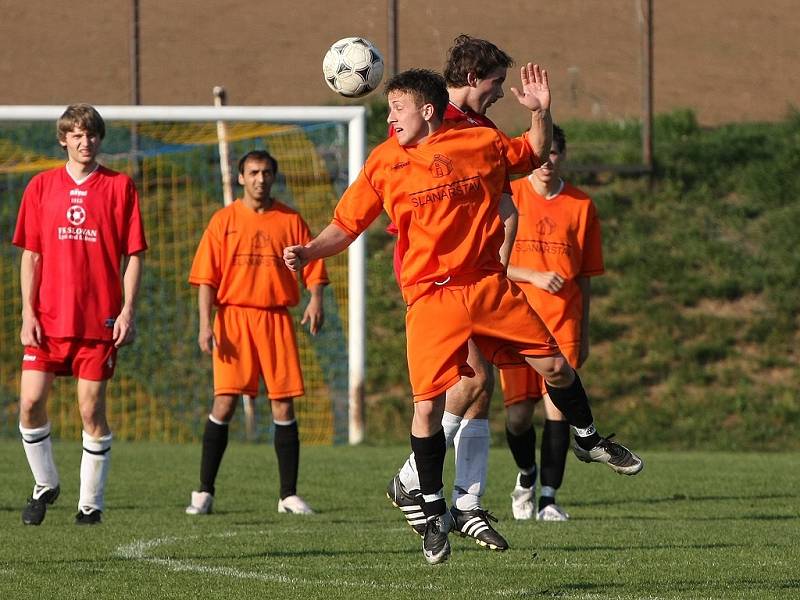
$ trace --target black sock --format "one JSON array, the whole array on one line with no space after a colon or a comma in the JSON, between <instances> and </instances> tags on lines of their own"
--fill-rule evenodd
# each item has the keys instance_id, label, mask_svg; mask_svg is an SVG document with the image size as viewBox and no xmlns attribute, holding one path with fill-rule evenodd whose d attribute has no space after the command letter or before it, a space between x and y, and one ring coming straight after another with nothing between
<instances>
[{"instance_id":1,"label":"black sock","mask_svg":"<svg viewBox=\"0 0 800 600\"><path fill-rule=\"evenodd\" d=\"M440 430L439 432L429 437L421 438L410 435L411 447L414 454L420 481L420 490L422 494L435 494L443 490L443 482L442 477L446 447L444 431ZM434 502L424 502L422 508L427 518L443 514L446 510L446 502L442 499Z\"/></svg>"},{"instance_id":2,"label":"black sock","mask_svg":"<svg viewBox=\"0 0 800 600\"><path fill-rule=\"evenodd\" d=\"M565 421L545 420L541 449L541 472L540 479L542 487L549 487L557 490L563 482L567 452L569 447L569 424ZM555 502L554 497L546 496L540 496L539 503L539 511L546 506Z\"/></svg>"},{"instance_id":3,"label":"black sock","mask_svg":"<svg viewBox=\"0 0 800 600\"><path fill-rule=\"evenodd\" d=\"M592 413L587 396L577 372L574 372L574 380L567 388L556 388L545 382L548 393L553 403L565 417L569 425L582 429L592 429L591 433L587 436L575 436L576 441L581 448L588 450L599 444L601 439L598 433L594 430Z\"/></svg>"},{"instance_id":4,"label":"black sock","mask_svg":"<svg viewBox=\"0 0 800 600\"><path fill-rule=\"evenodd\" d=\"M296 494L299 465L299 453L300 447L297 421L287 425L281 425L275 424L274 445L277 458L280 484L280 498L283 499Z\"/></svg>"},{"instance_id":5,"label":"black sock","mask_svg":"<svg viewBox=\"0 0 800 600\"><path fill-rule=\"evenodd\" d=\"M513 457L517 466L521 472L520 477L520 486L530 488L535 483L536 471L535 473L536 461L535 453L536 433L532 424L528 430L518 435L514 434L506 426L506 438ZM522 472L531 472L527 475Z\"/></svg>"},{"instance_id":6,"label":"black sock","mask_svg":"<svg viewBox=\"0 0 800 600\"><path fill-rule=\"evenodd\" d=\"M209 493L213 496L215 493L215 482L222 459L227 446L228 440L229 424L218 424L209 419L206 423L202 441L202 450L200 476L200 491Z\"/></svg>"}]
</instances>

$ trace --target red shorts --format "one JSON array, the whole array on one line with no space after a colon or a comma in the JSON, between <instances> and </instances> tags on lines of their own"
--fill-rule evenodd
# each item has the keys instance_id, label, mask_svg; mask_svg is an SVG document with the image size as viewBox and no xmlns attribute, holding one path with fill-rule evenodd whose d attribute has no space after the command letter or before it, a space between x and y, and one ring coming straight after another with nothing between
<instances>
[{"instance_id":1,"label":"red shorts","mask_svg":"<svg viewBox=\"0 0 800 600\"><path fill-rule=\"evenodd\" d=\"M260 375L264 379L268 397L272 400L304 396L304 386L292 317L285 307L265 309L232 306L223 306L218 309L214 324L214 333L217 344L213 353L214 395L257 395Z\"/></svg>"},{"instance_id":2,"label":"red shorts","mask_svg":"<svg viewBox=\"0 0 800 600\"><path fill-rule=\"evenodd\" d=\"M113 375L116 364L117 349L112 341L74 338L60 338L44 337L39 348L29 346L25 347L22 363L22 370L33 370L54 373L58 376L67 376L72 375L77 378L95 381L104 381L110 379Z\"/></svg>"},{"instance_id":3,"label":"red shorts","mask_svg":"<svg viewBox=\"0 0 800 600\"><path fill-rule=\"evenodd\" d=\"M461 285L443 285L425 293L409 307L406 316L407 354L411 384L415 402L434 398L459 381L462 375L473 376L472 369L467 366L467 342L471 337L485 358L499 367L525 365L524 356L546 357L559 355L559 349L549 331L528 303L524 293L502 274L489 274L476 281Z\"/></svg>"},{"instance_id":4,"label":"red shorts","mask_svg":"<svg viewBox=\"0 0 800 600\"><path fill-rule=\"evenodd\" d=\"M504 405L508 406L531 399L538 402L547 392L544 381L540 374L528 365L517 368L500 368L500 382L504 399ZM580 343L559 345L563 355L571 366L576 367L580 350Z\"/></svg>"}]
</instances>

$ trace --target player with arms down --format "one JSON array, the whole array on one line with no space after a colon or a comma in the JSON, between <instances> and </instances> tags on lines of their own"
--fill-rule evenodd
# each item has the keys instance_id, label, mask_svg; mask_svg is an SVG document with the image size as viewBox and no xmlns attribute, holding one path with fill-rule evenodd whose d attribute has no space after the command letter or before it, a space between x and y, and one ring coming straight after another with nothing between
<instances>
[{"instance_id":1,"label":"player with arms down","mask_svg":"<svg viewBox=\"0 0 800 600\"><path fill-rule=\"evenodd\" d=\"M240 395L257 396L260 376L264 379L270 401L274 426L274 446L277 457L280 485L279 512L308 514L314 512L296 492L299 466L299 436L293 399L305 393L293 322L288 308L299 303L298 277L284 266L282 259L283 248L288 245L307 243L311 238L309 228L298 213L270 195L278 170L277 160L265 151L255 150L240 158L238 182L244 187L243 197L215 213L202 237L191 268L189 282L198 287L199 323L198 343L201 350L213 357L214 401L203 436L199 491L193 491L186 513L195 515L211 513L213 507L216 477L228 442L228 429ZM322 296L329 279L322 261L312 261L302 272L303 281L311 296L302 318L314 335L319 331L324 319ZM211 319L216 304L216 317Z\"/></svg>"},{"instance_id":2,"label":"player with arms down","mask_svg":"<svg viewBox=\"0 0 800 600\"><path fill-rule=\"evenodd\" d=\"M549 159L529 176L512 182L513 200L519 214L517 234L509 262L508 277L519 284L531 305L553 334L564 356L574 369L581 368L589 353L589 320L590 278L604 272L600 225L593 202L586 194L561 180L561 168L566 155L566 139L562 129L555 126ZM570 440L568 424L559 410L553 405L541 376L535 370L525 367L500 370L500 378L506 410L506 437L519 471L512 495L512 513L516 519L535 519L543 521L563 521L570 517L555 501L556 492L562 483ZM531 421L535 405L543 397L545 417L541 446L541 492L537 508L534 503L537 472L535 449L536 434ZM622 471L631 474L631 468L622 467ZM633 469L642 468L639 462ZM578 457L584 458L579 448Z\"/></svg>"},{"instance_id":3,"label":"player with arms down","mask_svg":"<svg viewBox=\"0 0 800 600\"><path fill-rule=\"evenodd\" d=\"M142 269L142 253L147 249L135 185L128 176L103 167L96 161L105 132L105 122L95 109L87 104L72 104L57 121L58 141L69 157L65 166L40 173L30 181L23 196L13 242L23 249L21 260L22 324L20 339L24 347L20 396L20 430L27 459L35 480L34 491L22 513L23 524L41 525L48 507L60 493L60 481L52 453L47 403L55 376L71 375L77 378L77 398L83 427L77 524L99 524L105 507L105 488L109 470L112 435L106 416L106 386L116 367L117 349L135 339L135 314ZM127 257L124 275L120 263Z\"/></svg>"},{"instance_id":4,"label":"player with arms down","mask_svg":"<svg viewBox=\"0 0 800 600\"><path fill-rule=\"evenodd\" d=\"M560 353L554 341L517 286L504 275L510 249L505 230L517 217L509 193L507 157L509 139L498 130L443 122L448 99L444 78L430 71L415 69L398 74L385 85L390 109L388 120L397 134L373 150L356 180L345 192L335 210L333 222L309 243L285 248L284 262L295 271L314 260L342 252L384 209L398 228L398 241L407 245L399 280L408 309L406 317L407 355L415 407L411 427L411 448L415 456L426 523L422 544L424 557L431 565L445 561L451 552L448 537L454 521L444 499L442 476L446 446L442 423L446 391L472 370L466 364L469 338L496 365L530 365L544 376L552 400L576 429L577 443L591 453L591 460L605 461L609 445L624 451L632 461L639 459L623 447L597 434L587 398L578 377Z\"/></svg>"}]
</instances>

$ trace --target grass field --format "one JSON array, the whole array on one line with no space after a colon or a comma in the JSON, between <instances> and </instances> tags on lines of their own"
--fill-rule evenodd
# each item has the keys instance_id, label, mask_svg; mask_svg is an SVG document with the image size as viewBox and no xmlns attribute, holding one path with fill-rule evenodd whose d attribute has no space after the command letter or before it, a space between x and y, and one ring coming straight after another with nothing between
<instances>
[{"instance_id":1,"label":"grass field","mask_svg":"<svg viewBox=\"0 0 800 600\"><path fill-rule=\"evenodd\" d=\"M560 502L573 516L568 523L514 522L507 497L515 473L508 450L493 447L486 504L500 519L498 529L508 537L512 549L502 554L488 551L465 539L451 537L453 552L450 562L433 568L424 564L419 542L384 496L385 484L405 456L405 447L304 447L299 490L319 512L311 516L278 515L275 457L271 447L231 444L219 478L215 515L193 518L182 513L198 473L199 446L116 443L104 525L83 529L73 525L80 449L76 443L54 442L63 493L40 528L22 526L19 512L32 483L19 442L0 440L0 598L143 598L335 598L352 599L489 598L632 599L691 598L800 598L800 472L797 453L752 453L644 452L647 468L638 478L621 478L600 465L583 465L570 456Z\"/></svg>"}]
</instances>

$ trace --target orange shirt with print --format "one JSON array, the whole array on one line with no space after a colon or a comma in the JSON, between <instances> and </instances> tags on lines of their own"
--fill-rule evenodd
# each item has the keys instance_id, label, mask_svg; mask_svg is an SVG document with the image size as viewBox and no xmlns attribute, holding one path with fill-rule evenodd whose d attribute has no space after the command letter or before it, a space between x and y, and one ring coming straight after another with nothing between
<instances>
[{"instance_id":1,"label":"orange shirt with print","mask_svg":"<svg viewBox=\"0 0 800 600\"><path fill-rule=\"evenodd\" d=\"M312 238L308 226L296 211L275 200L270 208L262 213L250 209L238 199L230 205L216 212L212 217L198 247L190 272L189 282L194 285L206 284L217 290L216 303L223 306L228 305L257 308L268 308L294 306L300 301L297 276L285 266L282 256L283 250L287 246L308 243ZM324 263L319 259L311 262L301 271L305 287L329 283Z\"/></svg>"},{"instance_id":2,"label":"orange shirt with print","mask_svg":"<svg viewBox=\"0 0 800 600\"><path fill-rule=\"evenodd\" d=\"M510 140L501 132L488 128L446 122L416 146L401 146L393 136L372 151L357 179L345 192L335 210L333 223L355 239L384 209L398 229L398 242L404 249L400 272L400 283L405 301L409 305L438 282L465 283L476 281L491 272L505 272L498 254L504 239L504 226L498 214L499 201L503 192L509 192L507 152Z\"/></svg>"},{"instance_id":3,"label":"orange shirt with print","mask_svg":"<svg viewBox=\"0 0 800 600\"><path fill-rule=\"evenodd\" d=\"M509 263L515 266L540 271L555 271L566 279L558 293L553 294L526 282L518 282L532 306L553 334L560 346L579 342L581 336L582 298L576 278L580 276L591 277L604 273L600 226L595 207L589 196L579 189L565 182L558 196L546 199L535 191L528 177L512 181L513 200L519 214L518 228Z\"/></svg>"}]
</instances>

